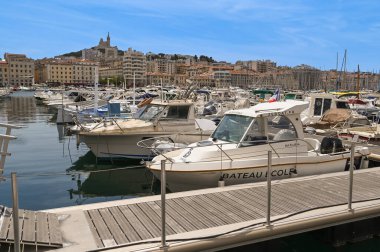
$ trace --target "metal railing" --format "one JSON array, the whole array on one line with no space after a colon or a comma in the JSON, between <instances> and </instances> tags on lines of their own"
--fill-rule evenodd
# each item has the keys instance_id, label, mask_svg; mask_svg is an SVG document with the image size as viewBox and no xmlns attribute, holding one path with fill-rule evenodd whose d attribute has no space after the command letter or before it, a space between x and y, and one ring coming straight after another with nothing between
<instances>
[{"instance_id":1,"label":"metal railing","mask_svg":"<svg viewBox=\"0 0 380 252\"><path fill-rule=\"evenodd\" d=\"M166 164L165 160L161 160L161 244L160 249L164 250L168 249L169 245L166 239L166 168ZM348 211L352 212L353 210L352 204L353 190L354 163L355 151L355 146L356 145L352 144L351 149L351 157L350 164L349 177L347 207ZM271 220L271 214L272 200L271 202L272 194L272 182L271 175L267 176L267 187L266 213L265 226L268 228L273 229L274 227L273 223ZM271 174L272 165L272 151L267 151L268 161L267 174L270 174Z\"/></svg>"},{"instance_id":2,"label":"metal railing","mask_svg":"<svg viewBox=\"0 0 380 252\"><path fill-rule=\"evenodd\" d=\"M0 177L1 177L4 171L4 168L6 157L11 155L11 153L8 153L8 145L10 140L13 140L17 138L17 137L11 135L11 130L14 129L18 129L23 127L21 126L19 126L10 124L0 123L0 127L6 128L6 130L5 134L0 134L0 153L1 157L0 162Z\"/></svg>"}]
</instances>

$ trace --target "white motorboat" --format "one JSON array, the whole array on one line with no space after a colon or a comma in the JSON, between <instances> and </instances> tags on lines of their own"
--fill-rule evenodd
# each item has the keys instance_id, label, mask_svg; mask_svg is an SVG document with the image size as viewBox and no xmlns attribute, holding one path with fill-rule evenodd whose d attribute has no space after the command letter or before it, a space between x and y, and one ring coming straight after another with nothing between
<instances>
[{"instance_id":1,"label":"white motorboat","mask_svg":"<svg viewBox=\"0 0 380 252\"><path fill-rule=\"evenodd\" d=\"M170 100L166 101L154 101L144 107L141 111L137 111L134 119L116 119L97 126L88 131L79 132L80 140L86 144L97 157L102 158L120 158L143 159L151 159L155 153L148 149L138 147L137 143L142 140L167 135L174 135L181 133L177 140L182 143L189 143L206 139L209 137L213 130L204 130L198 126L195 117L194 103L189 101L179 100Z\"/></svg>"},{"instance_id":2,"label":"white motorboat","mask_svg":"<svg viewBox=\"0 0 380 252\"><path fill-rule=\"evenodd\" d=\"M178 191L214 187L218 185L218 181L222 179L228 185L266 180L268 163L268 151L272 151L272 166L271 175L273 179L278 179L340 171L347 169L350 156L350 152L344 148L341 141L337 138L325 137L321 142L315 139L304 137L300 114L308 106L308 102L298 101L289 101L285 102L262 103L247 109L234 110L227 112L221 122L208 140L196 142L187 146L187 148L165 153L156 157L150 162L145 163L147 167L159 180L161 172L161 160L165 160L167 186L172 191ZM368 148L357 148L357 157L367 154Z\"/></svg>"}]
</instances>

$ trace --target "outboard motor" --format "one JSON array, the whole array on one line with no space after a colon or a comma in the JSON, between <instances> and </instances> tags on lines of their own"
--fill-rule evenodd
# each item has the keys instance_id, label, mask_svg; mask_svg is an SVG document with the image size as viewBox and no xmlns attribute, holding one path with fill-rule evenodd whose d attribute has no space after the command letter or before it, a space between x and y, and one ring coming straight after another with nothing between
<instances>
[{"instance_id":1,"label":"outboard motor","mask_svg":"<svg viewBox=\"0 0 380 252\"><path fill-rule=\"evenodd\" d=\"M344 151L344 146L343 148L342 140L338 138L334 137L324 137L322 140L320 148L321 152L321 154L327 154L340 152Z\"/></svg>"},{"instance_id":2,"label":"outboard motor","mask_svg":"<svg viewBox=\"0 0 380 252\"><path fill-rule=\"evenodd\" d=\"M210 105L205 107L204 106L203 115L209 115L216 114L217 112L217 110L215 106L214 105Z\"/></svg>"},{"instance_id":3,"label":"outboard motor","mask_svg":"<svg viewBox=\"0 0 380 252\"><path fill-rule=\"evenodd\" d=\"M74 102L86 101L86 100L82 95L78 95L74 100Z\"/></svg>"}]
</instances>

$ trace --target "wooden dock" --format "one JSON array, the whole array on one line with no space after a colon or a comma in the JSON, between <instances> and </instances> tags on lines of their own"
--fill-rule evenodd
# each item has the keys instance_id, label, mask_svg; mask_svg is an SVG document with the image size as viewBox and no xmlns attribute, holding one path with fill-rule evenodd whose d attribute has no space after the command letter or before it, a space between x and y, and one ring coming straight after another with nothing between
<instances>
[{"instance_id":1,"label":"wooden dock","mask_svg":"<svg viewBox=\"0 0 380 252\"><path fill-rule=\"evenodd\" d=\"M348 210L349 181L348 172L344 172L274 181L272 182L270 223L268 227L266 218L267 208L267 190L266 183L258 183L177 193L168 194L166 202L166 226L167 242L170 251L191 251L214 250L252 243L369 218L380 216L380 167L363 170L359 170L354 173L352 210ZM153 196L64 208L46 211L68 217L60 223L60 228L67 245L54 251L123 251L156 250L161 246L161 201L159 196Z\"/></svg>"},{"instance_id":2,"label":"wooden dock","mask_svg":"<svg viewBox=\"0 0 380 252\"><path fill-rule=\"evenodd\" d=\"M28 246L33 246L34 250L49 247L58 248L63 246L62 237L59 228L59 223L57 215L49 213L23 210L19 210L19 234L21 246L30 245ZM3 208L0 217L0 245L4 246L7 244L14 244L14 231L12 209Z\"/></svg>"}]
</instances>

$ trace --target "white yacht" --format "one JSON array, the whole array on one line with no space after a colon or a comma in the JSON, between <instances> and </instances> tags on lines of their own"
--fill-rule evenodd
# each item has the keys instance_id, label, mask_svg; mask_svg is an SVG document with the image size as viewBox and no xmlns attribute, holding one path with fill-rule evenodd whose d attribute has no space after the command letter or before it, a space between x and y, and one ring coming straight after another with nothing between
<instances>
[{"instance_id":1,"label":"white yacht","mask_svg":"<svg viewBox=\"0 0 380 252\"><path fill-rule=\"evenodd\" d=\"M336 138L326 137L321 142L315 139L304 138L302 125L299 114L308 107L308 103L301 101L288 101L286 102L262 103L247 109L234 110L227 112L222 120L209 139L189 144L186 148L165 153L156 157L150 162L145 163L147 167L158 178L160 178L161 168L161 160L165 160L166 166L166 180L170 191L179 191L212 187L216 187L221 178L227 185L267 180L268 151L272 151L272 168L271 175L273 179L278 179L340 171L344 171L348 166L348 161L350 157L350 152L344 148L341 141ZM358 156L365 154L368 149L358 148Z\"/></svg>"},{"instance_id":2,"label":"white yacht","mask_svg":"<svg viewBox=\"0 0 380 252\"><path fill-rule=\"evenodd\" d=\"M201 127L197 127L195 116L194 102L179 100L169 100L167 101L153 101L135 114L136 118L130 119L117 119L109 121L103 124L100 124L88 131L79 132L80 140L86 144L97 157L104 158L120 158L143 159L151 159L154 154L149 149L137 147L137 142L146 139L167 135L177 135L176 140L183 143L189 143L209 138L212 131L204 131Z\"/></svg>"}]
</instances>

